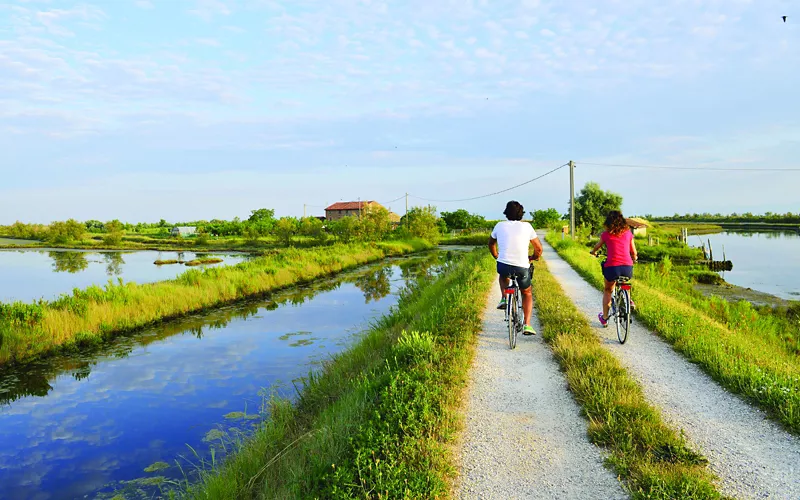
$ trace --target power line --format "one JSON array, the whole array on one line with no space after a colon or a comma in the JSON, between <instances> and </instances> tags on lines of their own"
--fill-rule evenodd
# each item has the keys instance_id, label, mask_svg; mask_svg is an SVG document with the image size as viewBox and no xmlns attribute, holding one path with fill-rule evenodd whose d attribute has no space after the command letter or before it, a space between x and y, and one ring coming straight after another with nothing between
<instances>
[{"instance_id":1,"label":"power line","mask_svg":"<svg viewBox=\"0 0 800 500\"><path fill-rule=\"evenodd\" d=\"M393 200L386 202L380 204L382 205L387 205L396 201L402 200L406 196L405 194Z\"/></svg>"},{"instance_id":2,"label":"power line","mask_svg":"<svg viewBox=\"0 0 800 500\"><path fill-rule=\"evenodd\" d=\"M515 189L533 182L559 170L570 163L566 163L541 175L529 180L511 187L487 194L463 199L441 200L423 198L415 195L408 195L424 201L440 203L458 202L469 201L492 196Z\"/></svg>"},{"instance_id":3,"label":"power line","mask_svg":"<svg viewBox=\"0 0 800 500\"><path fill-rule=\"evenodd\" d=\"M701 167L661 166L641 165L619 164L596 163L584 162L576 162L576 164L590 166L622 167L627 168L658 169L667 170L692 170L723 171L775 171L782 172L800 171L800 168L737 168L715 167Z\"/></svg>"}]
</instances>

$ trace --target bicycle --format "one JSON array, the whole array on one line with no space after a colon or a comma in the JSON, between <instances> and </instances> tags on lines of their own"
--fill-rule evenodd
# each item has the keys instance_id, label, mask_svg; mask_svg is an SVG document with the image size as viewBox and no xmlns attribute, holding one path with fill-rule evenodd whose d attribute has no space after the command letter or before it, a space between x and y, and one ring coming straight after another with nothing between
<instances>
[{"instance_id":1,"label":"bicycle","mask_svg":"<svg viewBox=\"0 0 800 500\"><path fill-rule=\"evenodd\" d=\"M622 345L626 342L631 321L631 304L630 295L631 289L630 278L622 276L615 280L616 284L612 292L611 310L610 311L615 320L618 339Z\"/></svg>"},{"instance_id":2,"label":"bicycle","mask_svg":"<svg viewBox=\"0 0 800 500\"><path fill-rule=\"evenodd\" d=\"M510 285L505 288L504 293L506 297L505 320L508 325L510 349L515 350L518 333L524 329L524 313L522 305L521 293L516 275L508 277ZM532 279L534 269L533 264L533 258L529 256L529 272Z\"/></svg>"},{"instance_id":3,"label":"bicycle","mask_svg":"<svg viewBox=\"0 0 800 500\"><path fill-rule=\"evenodd\" d=\"M509 345L512 350L516 348L517 335L523 328L523 312L521 298L521 294L516 276L511 276L509 286L505 288L504 293L506 297L505 321L508 325L509 339Z\"/></svg>"},{"instance_id":4,"label":"bicycle","mask_svg":"<svg viewBox=\"0 0 800 500\"><path fill-rule=\"evenodd\" d=\"M632 287L630 282L631 277L622 276L615 279L615 285L612 291L611 300L611 306L609 310L609 319L614 318L618 339L621 344L625 343L627 339L631 320L631 291ZM598 258L601 254L596 255Z\"/></svg>"}]
</instances>

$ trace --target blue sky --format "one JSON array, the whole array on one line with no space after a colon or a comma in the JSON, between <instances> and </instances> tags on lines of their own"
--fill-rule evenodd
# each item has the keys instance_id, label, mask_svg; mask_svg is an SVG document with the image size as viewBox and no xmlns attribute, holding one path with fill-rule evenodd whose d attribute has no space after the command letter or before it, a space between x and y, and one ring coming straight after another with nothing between
<instances>
[{"instance_id":1,"label":"blue sky","mask_svg":"<svg viewBox=\"0 0 800 500\"><path fill-rule=\"evenodd\" d=\"M429 199L464 198L506 188L571 160L604 163L752 168L800 168L800 12L796 2L764 0L486 1L478 0L176 1L134 0L87 2L31 0L0 4L0 224L18 220L44 222L61 219L181 220L244 217L255 207L275 208L278 215L302 215L304 202L314 214L333 201L363 199L389 201L407 193ZM624 195L626 213L800 211L800 172L723 172L661 171L579 166L575 173L578 188L591 179ZM568 172L564 170L507 194L464 203L434 203L440 211L462 208L499 218L506 200L514 197L528 208L567 208ZM403 202L393 202L390 207L402 214Z\"/></svg>"}]
</instances>

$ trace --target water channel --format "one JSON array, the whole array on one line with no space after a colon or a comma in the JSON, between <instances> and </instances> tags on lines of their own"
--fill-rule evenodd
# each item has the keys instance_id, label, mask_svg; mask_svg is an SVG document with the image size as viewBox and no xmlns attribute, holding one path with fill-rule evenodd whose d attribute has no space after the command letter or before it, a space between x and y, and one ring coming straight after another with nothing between
<instances>
[{"instance_id":1,"label":"water channel","mask_svg":"<svg viewBox=\"0 0 800 500\"><path fill-rule=\"evenodd\" d=\"M188 446L207 458L210 448L221 446L222 435L246 432L260 420L259 412L265 391L290 396L294 393L292 382L308 374L316 364L348 346L367 326L369 321L384 313L397 301L398 292L412 280L427 279L439 272L441 264L449 257L447 252L432 252L420 256L396 259L341 274L309 286L292 288L264 300L222 308L119 338L97 349L67 356L53 357L0 373L0 498L45 500L108 497L121 493L126 498L154 498L161 491L151 483L183 477L176 461L190 470L198 460ZM165 462L170 468L148 473L144 469L157 462Z\"/></svg>"},{"instance_id":2,"label":"water channel","mask_svg":"<svg viewBox=\"0 0 800 500\"><path fill-rule=\"evenodd\" d=\"M689 243L694 246L699 246L701 242L711 241L715 260L722 260L724 250L725 258L733 262L733 270L722 274L725 280L735 285L771 294L787 300L800 300L800 234L788 231L761 231L757 232L727 231L722 233L700 236L690 236Z\"/></svg>"},{"instance_id":3,"label":"water channel","mask_svg":"<svg viewBox=\"0 0 800 500\"><path fill-rule=\"evenodd\" d=\"M104 285L110 280L120 280L146 283L170 279L186 271L186 267L180 264L166 265L154 265L155 260L178 260L189 261L199 257L215 257L223 259L223 263L215 265L228 265L238 263L250 257L246 253L212 253L141 251L92 251L49 249L0 250L0 302L24 301L28 302L42 298L52 299L63 293L69 293L75 288L85 288L91 285Z\"/></svg>"}]
</instances>

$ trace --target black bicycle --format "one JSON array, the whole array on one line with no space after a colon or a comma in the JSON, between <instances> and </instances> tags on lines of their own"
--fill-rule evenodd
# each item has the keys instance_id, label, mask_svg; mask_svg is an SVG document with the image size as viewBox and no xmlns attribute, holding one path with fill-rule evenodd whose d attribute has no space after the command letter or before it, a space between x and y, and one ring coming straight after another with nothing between
<instances>
[{"instance_id":1,"label":"black bicycle","mask_svg":"<svg viewBox=\"0 0 800 500\"><path fill-rule=\"evenodd\" d=\"M511 276L509 286L505 288L504 293L506 298L505 319L508 325L509 341L509 345L512 350L516 348L517 335L523 328L523 312L521 298L521 294L518 282L516 276Z\"/></svg>"},{"instance_id":2,"label":"black bicycle","mask_svg":"<svg viewBox=\"0 0 800 500\"><path fill-rule=\"evenodd\" d=\"M611 309L611 314L615 319L618 340L622 345L626 342L631 321L631 301L630 296L631 290L630 277L617 277L616 284L612 292Z\"/></svg>"}]
</instances>

